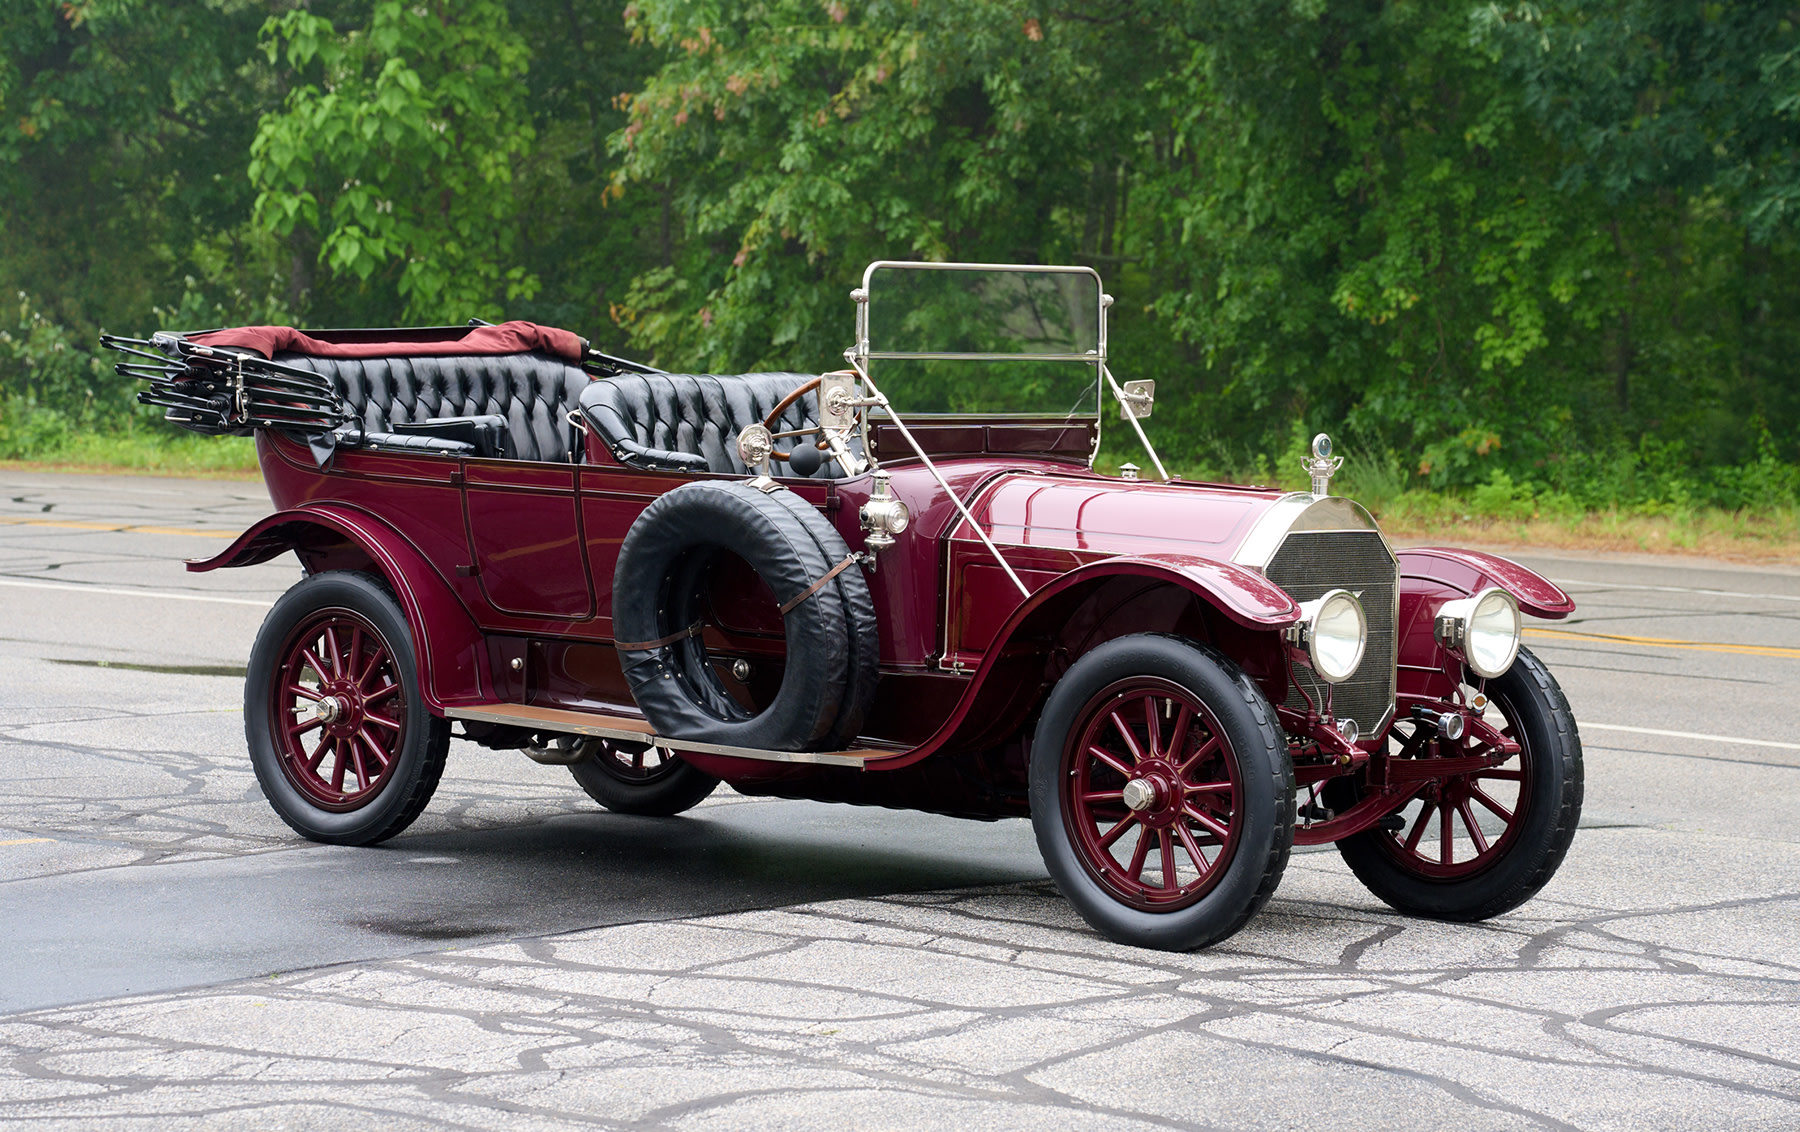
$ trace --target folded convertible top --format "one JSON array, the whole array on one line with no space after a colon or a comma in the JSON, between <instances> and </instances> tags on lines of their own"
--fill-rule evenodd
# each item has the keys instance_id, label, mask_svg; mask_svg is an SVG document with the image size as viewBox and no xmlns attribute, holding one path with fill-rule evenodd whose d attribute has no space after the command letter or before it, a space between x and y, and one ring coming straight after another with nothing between
<instances>
[{"instance_id":1,"label":"folded convertible top","mask_svg":"<svg viewBox=\"0 0 1800 1132\"><path fill-rule=\"evenodd\" d=\"M523 321L510 321L502 324L459 327L359 330L331 330L306 333L287 326L257 326L226 329L191 336L187 340L200 345L253 350L268 359L279 353L295 353L318 357L365 358L408 356L497 355L541 351L580 363L589 343L570 331Z\"/></svg>"}]
</instances>

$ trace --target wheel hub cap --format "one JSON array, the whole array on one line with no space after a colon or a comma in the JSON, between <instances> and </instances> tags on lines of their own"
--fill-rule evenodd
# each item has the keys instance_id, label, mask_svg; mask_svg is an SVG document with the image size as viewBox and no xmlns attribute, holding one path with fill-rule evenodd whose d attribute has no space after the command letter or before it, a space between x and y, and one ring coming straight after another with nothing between
<instances>
[{"instance_id":1,"label":"wheel hub cap","mask_svg":"<svg viewBox=\"0 0 1800 1132\"><path fill-rule=\"evenodd\" d=\"M1123 801L1132 811L1141 812L1156 806L1158 791L1154 782L1144 778L1134 778L1126 784L1123 790Z\"/></svg>"},{"instance_id":2,"label":"wheel hub cap","mask_svg":"<svg viewBox=\"0 0 1800 1132\"><path fill-rule=\"evenodd\" d=\"M337 722L344 713L345 706L340 698L333 696L326 696L318 704L317 712L319 719L328 724Z\"/></svg>"}]
</instances>

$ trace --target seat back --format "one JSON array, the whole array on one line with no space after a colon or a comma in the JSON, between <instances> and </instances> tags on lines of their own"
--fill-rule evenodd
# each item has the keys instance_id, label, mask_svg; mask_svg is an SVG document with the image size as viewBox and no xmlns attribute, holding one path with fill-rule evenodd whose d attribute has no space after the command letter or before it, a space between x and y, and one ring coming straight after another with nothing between
<instances>
[{"instance_id":1,"label":"seat back","mask_svg":"<svg viewBox=\"0 0 1800 1132\"><path fill-rule=\"evenodd\" d=\"M566 360L541 353L352 359L283 353L274 360L329 377L356 424L369 433L391 433L402 423L421 423L432 418L498 415L506 420L508 438L519 460L566 461L570 453L567 413L577 407L591 379L584 370Z\"/></svg>"},{"instance_id":2,"label":"seat back","mask_svg":"<svg viewBox=\"0 0 1800 1132\"><path fill-rule=\"evenodd\" d=\"M783 398L816 375L792 373L758 373L741 375L626 374L594 382L582 393L581 404L586 417L617 458L628 466L738 474L751 474L737 453L736 436L745 426L761 422ZM783 412L772 431L797 429L817 422L816 395L808 393ZM827 459L812 478L841 478L844 474L835 460ZM777 447L785 451L806 438L777 440ZM787 474L784 461L771 462L776 475ZM860 441L853 441L853 450L860 452Z\"/></svg>"}]
</instances>

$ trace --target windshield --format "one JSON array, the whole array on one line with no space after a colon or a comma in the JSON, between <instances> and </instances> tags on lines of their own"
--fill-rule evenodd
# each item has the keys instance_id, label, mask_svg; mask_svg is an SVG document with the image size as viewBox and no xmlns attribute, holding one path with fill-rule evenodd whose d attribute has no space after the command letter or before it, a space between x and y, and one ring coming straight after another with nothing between
<instances>
[{"instance_id":1,"label":"windshield","mask_svg":"<svg viewBox=\"0 0 1800 1132\"><path fill-rule=\"evenodd\" d=\"M858 352L872 378L899 411L917 413L1023 413L1094 417L1099 411L1099 369L1105 350L1105 314L1099 276L1087 268L880 262L865 273L866 302L859 307Z\"/></svg>"}]
</instances>

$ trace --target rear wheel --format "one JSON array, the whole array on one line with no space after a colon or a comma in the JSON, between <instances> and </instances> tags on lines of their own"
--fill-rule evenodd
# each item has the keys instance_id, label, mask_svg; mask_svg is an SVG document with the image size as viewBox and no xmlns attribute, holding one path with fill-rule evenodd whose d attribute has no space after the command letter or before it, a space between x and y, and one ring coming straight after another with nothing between
<instances>
[{"instance_id":1,"label":"rear wheel","mask_svg":"<svg viewBox=\"0 0 1800 1132\"><path fill-rule=\"evenodd\" d=\"M647 816L672 816L692 808L714 791L719 782L661 748L648 745L602 739L587 740L593 751L589 758L569 765L570 773L592 799L613 812Z\"/></svg>"},{"instance_id":2,"label":"rear wheel","mask_svg":"<svg viewBox=\"0 0 1800 1132\"><path fill-rule=\"evenodd\" d=\"M327 843L368 845L399 834L423 811L441 776L450 742L448 722L431 714L421 697L411 631L397 602L381 581L360 573L326 572L305 579L277 600L253 644L246 682L245 728L253 766L266 797L281 818L304 837Z\"/></svg>"},{"instance_id":3,"label":"rear wheel","mask_svg":"<svg viewBox=\"0 0 1800 1132\"><path fill-rule=\"evenodd\" d=\"M1179 638L1145 633L1108 642L1080 658L1053 689L1037 729L1031 759L1031 809L1040 850L1061 891L1093 927L1118 942L1167 950L1187 950L1217 942L1236 932L1272 894L1285 867L1293 839L1293 777L1272 708L1252 681L1221 653Z\"/></svg>"},{"instance_id":4,"label":"rear wheel","mask_svg":"<svg viewBox=\"0 0 1800 1132\"><path fill-rule=\"evenodd\" d=\"M1400 912L1452 921L1477 921L1505 913L1525 902L1549 881L1565 856L1579 822L1583 793L1583 772L1580 743L1571 709L1554 679L1534 654L1522 649L1509 672L1486 683L1491 702L1487 721L1520 745L1520 753L1499 766L1430 783L1388 828L1376 827L1336 843L1345 861L1372 893Z\"/></svg>"}]
</instances>

